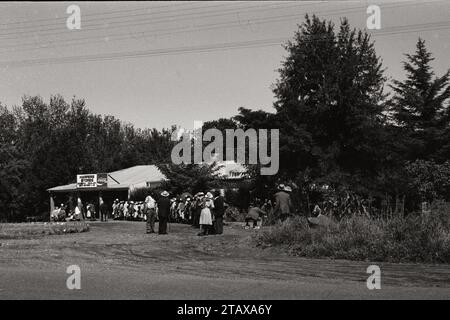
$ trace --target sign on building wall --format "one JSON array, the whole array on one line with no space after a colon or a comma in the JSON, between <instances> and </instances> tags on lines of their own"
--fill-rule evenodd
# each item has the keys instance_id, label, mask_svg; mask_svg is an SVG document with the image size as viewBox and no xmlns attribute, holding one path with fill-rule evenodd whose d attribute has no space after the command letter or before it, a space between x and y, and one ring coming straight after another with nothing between
<instances>
[{"instance_id":1,"label":"sign on building wall","mask_svg":"<svg viewBox=\"0 0 450 320\"><path fill-rule=\"evenodd\" d=\"M107 182L108 174L106 173L98 173L97 176L97 187L107 187Z\"/></svg>"},{"instance_id":2,"label":"sign on building wall","mask_svg":"<svg viewBox=\"0 0 450 320\"><path fill-rule=\"evenodd\" d=\"M77 175L77 188L90 188L97 187L97 175L95 174L83 174L81 175Z\"/></svg>"},{"instance_id":3,"label":"sign on building wall","mask_svg":"<svg viewBox=\"0 0 450 320\"><path fill-rule=\"evenodd\" d=\"M77 175L77 188L87 188L106 187L107 185L107 174L105 173L100 173L98 174L85 174Z\"/></svg>"}]
</instances>

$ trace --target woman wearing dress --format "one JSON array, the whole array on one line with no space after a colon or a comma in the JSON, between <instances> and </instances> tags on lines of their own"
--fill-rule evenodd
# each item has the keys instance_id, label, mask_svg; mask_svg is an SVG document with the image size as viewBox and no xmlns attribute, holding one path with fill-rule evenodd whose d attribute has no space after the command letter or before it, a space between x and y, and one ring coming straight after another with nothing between
<instances>
[{"instance_id":1,"label":"woman wearing dress","mask_svg":"<svg viewBox=\"0 0 450 320\"><path fill-rule=\"evenodd\" d=\"M204 198L203 200L201 213L200 214L200 219L199 223L201 227L201 232L197 235L202 236L211 233L211 229L213 224L212 220L212 216L211 209L214 208L213 196L209 191Z\"/></svg>"}]
</instances>

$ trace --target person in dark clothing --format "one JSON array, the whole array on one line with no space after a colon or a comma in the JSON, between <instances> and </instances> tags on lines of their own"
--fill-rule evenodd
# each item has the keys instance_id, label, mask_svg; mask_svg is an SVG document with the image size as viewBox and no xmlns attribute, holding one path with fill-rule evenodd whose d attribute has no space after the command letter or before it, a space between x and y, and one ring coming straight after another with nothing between
<instances>
[{"instance_id":1,"label":"person in dark clothing","mask_svg":"<svg viewBox=\"0 0 450 320\"><path fill-rule=\"evenodd\" d=\"M253 222L253 228L255 229L259 229L259 228L257 224L258 220L265 214L265 212L259 208L259 204L255 204L255 205L252 204L249 209L247 216L245 218L246 225L245 226L246 229L250 228L249 222Z\"/></svg>"},{"instance_id":2,"label":"person in dark clothing","mask_svg":"<svg viewBox=\"0 0 450 320\"><path fill-rule=\"evenodd\" d=\"M214 201L214 213L215 219L214 224L215 234L222 234L223 232L223 218L225 210L224 202L223 189L220 190L220 191L215 194L217 195Z\"/></svg>"},{"instance_id":3,"label":"person in dark clothing","mask_svg":"<svg viewBox=\"0 0 450 320\"><path fill-rule=\"evenodd\" d=\"M193 209L193 226L196 228L200 228L200 224L199 223L203 200L204 194L203 192L198 192L195 196L195 205Z\"/></svg>"},{"instance_id":4,"label":"person in dark clothing","mask_svg":"<svg viewBox=\"0 0 450 320\"><path fill-rule=\"evenodd\" d=\"M158 233L161 234L167 234L167 224L170 213L170 209L171 203L169 198L169 194L167 191L163 191L161 194L162 197L159 199L158 204L158 212L159 224Z\"/></svg>"},{"instance_id":5,"label":"person in dark clothing","mask_svg":"<svg viewBox=\"0 0 450 320\"><path fill-rule=\"evenodd\" d=\"M289 193L293 190L288 186L280 185L279 188L280 191L275 194L275 201L274 216L278 218L279 220L283 221L287 219L293 212L293 206L291 201L290 194Z\"/></svg>"},{"instance_id":6,"label":"person in dark clothing","mask_svg":"<svg viewBox=\"0 0 450 320\"><path fill-rule=\"evenodd\" d=\"M103 200L104 199L100 198L100 207L99 205L100 217L101 221L107 221L107 206Z\"/></svg>"}]
</instances>

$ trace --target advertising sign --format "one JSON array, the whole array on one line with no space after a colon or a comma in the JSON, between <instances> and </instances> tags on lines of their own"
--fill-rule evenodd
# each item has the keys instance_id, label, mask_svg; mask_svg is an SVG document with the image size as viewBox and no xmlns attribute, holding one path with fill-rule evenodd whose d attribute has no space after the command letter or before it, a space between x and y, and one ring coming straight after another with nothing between
<instances>
[{"instance_id":1,"label":"advertising sign","mask_svg":"<svg viewBox=\"0 0 450 320\"><path fill-rule=\"evenodd\" d=\"M107 178L108 174L106 173L101 173L97 174L85 174L77 175L77 188L87 188L106 187L107 185Z\"/></svg>"},{"instance_id":2,"label":"advertising sign","mask_svg":"<svg viewBox=\"0 0 450 320\"><path fill-rule=\"evenodd\" d=\"M80 174L82 175L77 175L77 188L93 188L97 187L97 175L95 174Z\"/></svg>"},{"instance_id":3,"label":"advertising sign","mask_svg":"<svg viewBox=\"0 0 450 320\"><path fill-rule=\"evenodd\" d=\"M108 174L106 173L98 173L97 176L97 187L107 187L107 182Z\"/></svg>"}]
</instances>

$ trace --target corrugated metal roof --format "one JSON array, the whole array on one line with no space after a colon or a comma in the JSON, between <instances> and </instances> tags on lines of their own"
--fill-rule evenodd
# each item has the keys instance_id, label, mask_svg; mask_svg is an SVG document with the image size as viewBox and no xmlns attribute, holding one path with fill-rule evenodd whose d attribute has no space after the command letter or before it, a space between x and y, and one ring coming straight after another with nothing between
<instances>
[{"instance_id":1,"label":"corrugated metal roof","mask_svg":"<svg viewBox=\"0 0 450 320\"><path fill-rule=\"evenodd\" d=\"M166 179L163 173L154 165L140 165L112 172L108 174L108 178L107 187L101 188L95 188L95 190L104 190L113 189L118 190L122 189L124 190L128 189L132 185L144 184L147 182L153 183L162 181ZM75 183L64 185L48 189L47 191L60 192L78 190ZM86 188L82 190L89 190L89 188Z\"/></svg>"},{"instance_id":2,"label":"corrugated metal roof","mask_svg":"<svg viewBox=\"0 0 450 320\"><path fill-rule=\"evenodd\" d=\"M160 182L166 179L163 173L154 165L140 165L112 172L108 174L108 178L107 187L97 188L92 188L93 191L104 190L126 190L130 188L130 186L139 186L146 185L147 182L154 183ZM219 164L224 166L218 171L223 178L230 180L244 178L246 171L245 167L240 164L233 161L225 161ZM80 190L79 188L77 189L76 183L72 183L47 189L47 191L54 192L67 192ZM88 187L81 190L90 191Z\"/></svg>"}]
</instances>

